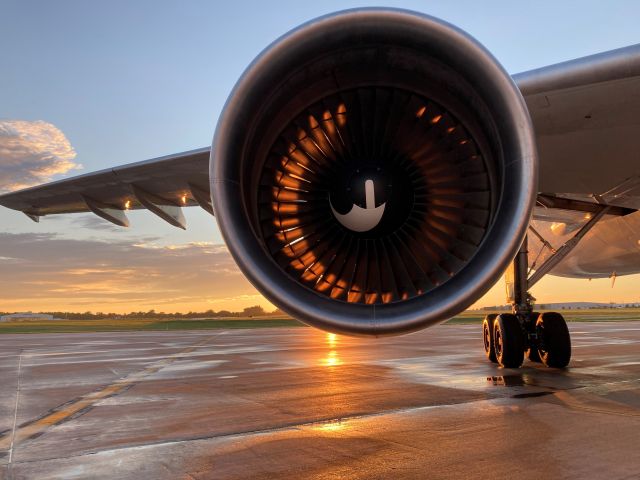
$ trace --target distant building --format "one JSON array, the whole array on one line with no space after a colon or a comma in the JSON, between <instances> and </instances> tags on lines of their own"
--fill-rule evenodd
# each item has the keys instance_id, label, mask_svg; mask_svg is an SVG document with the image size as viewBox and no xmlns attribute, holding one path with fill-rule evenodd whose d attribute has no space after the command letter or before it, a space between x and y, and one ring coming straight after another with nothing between
<instances>
[{"instance_id":1,"label":"distant building","mask_svg":"<svg viewBox=\"0 0 640 480\"><path fill-rule=\"evenodd\" d=\"M53 315L46 314L42 314L27 312L25 313L16 313L0 316L0 322L6 321L17 320L26 320L30 319L47 320L53 320L55 319Z\"/></svg>"}]
</instances>

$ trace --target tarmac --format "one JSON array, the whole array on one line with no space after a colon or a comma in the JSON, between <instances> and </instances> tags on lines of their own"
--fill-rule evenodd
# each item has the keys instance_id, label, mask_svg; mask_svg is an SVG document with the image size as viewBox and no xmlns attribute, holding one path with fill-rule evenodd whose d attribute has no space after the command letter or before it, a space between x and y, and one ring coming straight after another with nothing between
<instances>
[{"instance_id":1,"label":"tarmac","mask_svg":"<svg viewBox=\"0 0 640 480\"><path fill-rule=\"evenodd\" d=\"M327 334L311 328L273 328L241 330L0 335L0 479L134 478L139 479L325 479L595 478L622 479L640 478L640 322L570 324L574 353L569 369L556 370L526 361L521 369L502 369L484 359L479 325L442 325L407 336L378 339L354 338Z\"/></svg>"}]
</instances>

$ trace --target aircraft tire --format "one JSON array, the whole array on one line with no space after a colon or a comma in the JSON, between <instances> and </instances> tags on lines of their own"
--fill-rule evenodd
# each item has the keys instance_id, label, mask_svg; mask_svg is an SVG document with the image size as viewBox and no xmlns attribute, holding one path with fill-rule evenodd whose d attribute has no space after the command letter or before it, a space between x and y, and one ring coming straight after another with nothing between
<instances>
[{"instance_id":1,"label":"aircraft tire","mask_svg":"<svg viewBox=\"0 0 640 480\"><path fill-rule=\"evenodd\" d=\"M485 354L488 360L494 363L498 363L495 354L493 334L493 326L495 319L498 315L496 314L489 314L485 316L483 321L482 328L483 342Z\"/></svg>"},{"instance_id":2,"label":"aircraft tire","mask_svg":"<svg viewBox=\"0 0 640 480\"><path fill-rule=\"evenodd\" d=\"M563 368L568 365L571 357L571 346L570 335L565 320L561 314L554 312L546 312L540 315L536 323L536 329L538 336L540 357L543 364L548 367L559 368Z\"/></svg>"},{"instance_id":3,"label":"aircraft tire","mask_svg":"<svg viewBox=\"0 0 640 480\"><path fill-rule=\"evenodd\" d=\"M523 332L518 319L514 314L499 314L494 321L494 346L497 363L505 368L517 368L521 366L524 358L524 343Z\"/></svg>"}]
</instances>

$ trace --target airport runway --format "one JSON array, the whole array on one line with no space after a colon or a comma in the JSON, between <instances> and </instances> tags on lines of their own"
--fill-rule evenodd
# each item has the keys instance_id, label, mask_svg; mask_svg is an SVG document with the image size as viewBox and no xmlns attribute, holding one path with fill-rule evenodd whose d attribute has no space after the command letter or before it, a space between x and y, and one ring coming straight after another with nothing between
<instances>
[{"instance_id":1,"label":"airport runway","mask_svg":"<svg viewBox=\"0 0 640 480\"><path fill-rule=\"evenodd\" d=\"M561 372L526 362L522 369L501 369L484 361L479 325L443 325L407 336L384 339L339 338L310 328L168 332L0 335L0 478L67 479L83 478L188 479L334 479L585 478L640 479L640 322L570 324L575 352L570 368Z\"/></svg>"}]
</instances>

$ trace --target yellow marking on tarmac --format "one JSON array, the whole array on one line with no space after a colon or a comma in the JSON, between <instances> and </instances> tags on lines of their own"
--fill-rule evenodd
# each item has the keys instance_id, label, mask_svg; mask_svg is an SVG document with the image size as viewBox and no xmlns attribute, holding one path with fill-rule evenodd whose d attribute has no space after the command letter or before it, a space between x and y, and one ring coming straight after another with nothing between
<instances>
[{"instance_id":1,"label":"yellow marking on tarmac","mask_svg":"<svg viewBox=\"0 0 640 480\"><path fill-rule=\"evenodd\" d=\"M98 401L117 394L146 377L157 372L186 354L205 344L214 337L221 333L205 338L205 339L198 343L154 363L139 372L133 373L96 392L89 393L68 404L63 404L44 417L22 426L15 431L13 442L14 446L32 437L43 433L52 426L56 425L98 402ZM0 451L7 450L11 447L11 431L0 437Z\"/></svg>"}]
</instances>

